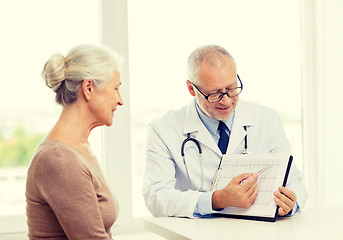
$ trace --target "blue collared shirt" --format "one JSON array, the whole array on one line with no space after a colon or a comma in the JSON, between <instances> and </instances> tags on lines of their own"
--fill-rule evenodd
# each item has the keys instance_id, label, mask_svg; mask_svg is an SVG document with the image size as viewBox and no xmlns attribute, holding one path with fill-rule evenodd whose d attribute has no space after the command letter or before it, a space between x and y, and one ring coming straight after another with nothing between
<instances>
[{"instance_id":1,"label":"blue collared shirt","mask_svg":"<svg viewBox=\"0 0 343 240\"><path fill-rule=\"evenodd\" d=\"M202 216L213 213L214 212L212 208L212 197L213 191L210 192L206 192L200 196L193 215L198 218L199 214ZM195 100L195 104L198 115L201 120L213 138L216 143L218 144L219 138L219 133L218 129L219 121L211 118L204 114L200 109L196 101ZM235 114L235 110L232 115L231 115L229 119L223 121L226 125L228 128L226 131L230 139L230 134L231 132Z\"/></svg>"},{"instance_id":2,"label":"blue collared shirt","mask_svg":"<svg viewBox=\"0 0 343 240\"><path fill-rule=\"evenodd\" d=\"M196 109L199 116L199 117L217 144L218 144L219 138L219 133L218 129L219 121L211 118L204 114L200 109L196 101L195 100ZM235 114L235 110L232 115L231 115L229 119L223 121L226 125L229 128L226 131L229 137L231 132Z\"/></svg>"}]
</instances>

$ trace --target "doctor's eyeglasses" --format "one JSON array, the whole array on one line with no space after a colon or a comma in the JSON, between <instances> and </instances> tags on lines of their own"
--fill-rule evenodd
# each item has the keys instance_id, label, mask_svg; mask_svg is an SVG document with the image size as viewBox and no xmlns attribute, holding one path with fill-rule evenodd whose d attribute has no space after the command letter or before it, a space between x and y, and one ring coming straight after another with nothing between
<instances>
[{"instance_id":1,"label":"doctor's eyeglasses","mask_svg":"<svg viewBox=\"0 0 343 240\"><path fill-rule=\"evenodd\" d=\"M230 89L225 92L213 93L214 94L205 95L196 85L191 82L191 83L204 97L210 103L219 101L224 97L222 96L226 95L229 97L234 97L238 95L242 92L243 88L243 85L240 78L238 74L237 75L237 79L238 79L240 83L240 87L235 87L237 88Z\"/></svg>"}]
</instances>

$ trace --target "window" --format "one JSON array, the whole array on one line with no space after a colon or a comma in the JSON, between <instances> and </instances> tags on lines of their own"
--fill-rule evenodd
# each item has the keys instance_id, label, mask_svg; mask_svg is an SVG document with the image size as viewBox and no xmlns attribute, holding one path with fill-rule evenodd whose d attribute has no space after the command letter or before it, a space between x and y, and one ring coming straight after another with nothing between
<instances>
[{"instance_id":1,"label":"window","mask_svg":"<svg viewBox=\"0 0 343 240\"><path fill-rule=\"evenodd\" d=\"M53 1L35 0L30 1L18 0L14 1L0 1L1 42L0 49L1 53L0 60L2 68L1 73L2 92L0 96L0 189L0 220L12 216L25 216L25 190L26 172L33 153L37 145L53 126L57 120L61 109L54 101L54 93L46 86L40 75L41 71L46 60L55 52L66 54L69 49L80 44L99 44L99 2L90 0L79 0L73 1L63 0ZM93 149L101 159L101 128L93 133L91 138Z\"/></svg>"},{"instance_id":2,"label":"window","mask_svg":"<svg viewBox=\"0 0 343 240\"><path fill-rule=\"evenodd\" d=\"M343 87L343 70L340 66L343 51L341 44L343 37L343 16L341 13L343 9L343 2L339 0L335 0L327 1L322 0L318 1L301 1L302 17L301 16L302 27L302 54L303 110L304 155L305 182L308 186L310 195L308 205L315 206L337 207L341 205L343 192L337 190L341 170L343 166L342 158L337 155L337 149L340 149L340 137L343 133L343 129L340 125L343 121L343 115L338 106L341 101L341 90Z\"/></svg>"},{"instance_id":3,"label":"window","mask_svg":"<svg viewBox=\"0 0 343 240\"><path fill-rule=\"evenodd\" d=\"M159 116L171 109L187 104L192 99L186 88L186 63L188 55L198 46L211 43L223 46L232 54L238 64L238 72L244 84L244 89L240 97L242 99L255 101L273 108L278 111L282 119L298 168L302 168L301 90L300 55L300 34L299 5L298 1L249 0L245 1L212 0L214 1L180 0L169 1L149 0L142 1L136 0L129 0L128 5L129 37L130 92L132 140L132 176L133 216L141 216L148 215L141 192L142 181L144 173L146 132L148 123L154 118Z\"/></svg>"}]
</instances>

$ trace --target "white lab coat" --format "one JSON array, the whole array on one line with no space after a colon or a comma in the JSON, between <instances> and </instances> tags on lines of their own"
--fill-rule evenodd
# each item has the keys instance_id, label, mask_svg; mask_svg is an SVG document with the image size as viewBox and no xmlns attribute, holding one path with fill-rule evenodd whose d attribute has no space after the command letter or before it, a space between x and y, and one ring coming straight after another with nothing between
<instances>
[{"instance_id":1,"label":"white lab coat","mask_svg":"<svg viewBox=\"0 0 343 240\"><path fill-rule=\"evenodd\" d=\"M213 138L199 117L193 101L190 105L169 112L160 118L153 120L148 129L145 176L143 186L143 194L148 208L154 216L181 216L192 217L200 195L204 193L198 191L201 187L201 167L198 150L194 143L188 142L185 146L185 152L186 162L191 180L196 189L191 189L192 187L187 176L186 169L181 156L181 145L188 133L199 141L203 152L204 189L209 191L222 154ZM285 135L280 119L276 111L254 103L239 100L236 110L228 147L227 154L241 154L244 149L244 139L246 132L242 126L248 126L248 151L253 154L262 153L290 153L290 147ZM303 207L307 198L307 193L302 181L302 176L297 167L293 164L289 177L287 187L296 193L299 206Z\"/></svg>"}]
</instances>

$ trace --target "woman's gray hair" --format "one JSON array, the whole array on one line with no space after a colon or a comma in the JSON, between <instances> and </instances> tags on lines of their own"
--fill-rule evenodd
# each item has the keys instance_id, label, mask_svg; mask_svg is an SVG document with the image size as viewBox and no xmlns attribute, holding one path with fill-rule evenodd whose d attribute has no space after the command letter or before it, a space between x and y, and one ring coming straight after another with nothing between
<instances>
[{"instance_id":1,"label":"woman's gray hair","mask_svg":"<svg viewBox=\"0 0 343 240\"><path fill-rule=\"evenodd\" d=\"M226 56L230 58L233 62L236 65L235 61L231 54L225 49L224 48L217 45L205 45L194 50L190 55L187 62L188 79L194 83L198 83L200 64L204 61L205 61L209 64L214 67L217 66L220 61L220 56Z\"/></svg>"},{"instance_id":2,"label":"woman's gray hair","mask_svg":"<svg viewBox=\"0 0 343 240\"><path fill-rule=\"evenodd\" d=\"M42 76L45 81L47 86L51 88L56 94L56 102L64 106L72 103L77 100L79 89L84 79L89 79L93 80L95 86L101 88L103 84L112 78L114 72L120 71L121 60L117 53L107 48L101 46L87 45L80 45L70 50L70 52L64 57L61 53L53 54L45 64L42 72Z\"/></svg>"}]
</instances>

